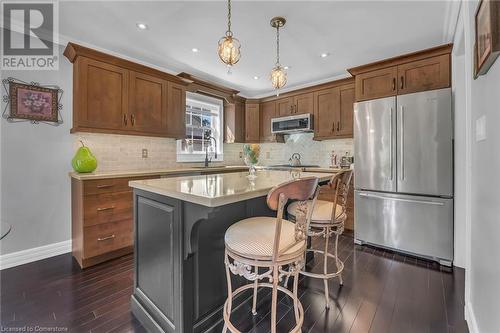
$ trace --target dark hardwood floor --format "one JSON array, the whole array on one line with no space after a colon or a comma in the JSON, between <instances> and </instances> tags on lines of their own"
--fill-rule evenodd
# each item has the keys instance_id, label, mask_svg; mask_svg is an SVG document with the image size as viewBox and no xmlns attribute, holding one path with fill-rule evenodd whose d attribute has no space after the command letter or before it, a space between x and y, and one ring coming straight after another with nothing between
<instances>
[{"instance_id":1,"label":"dark hardwood floor","mask_svg":"<svg viewBox=\"0 0 500 333\"><path fill-rule=\"evenodd\" d=\"M370 247L354 245L352 237L345 234L340 241L340 257L345 261L344 286L340 287L337 279L330 281L331 308L325 311L322 281L301 277L300 286L300 298L306 314L302 332L458 332L468 332L464 316L464 269L447 269L431 262ZM59 331L84 332L141 332L145 331L130 312L130 298L133 280L133 257L129 255L82 271L68 253L48 259L1 271L0 275L1 293L0 311L2 332L8 328L21 327L59 328ZM269 332L270 318L269 312L270 298L267 292L259 300L258 314L252 317L249 305L245 304L233 311L232 319L243 332ZM287 332L294 324L294 316L290 301L284 297L280 302L278 312L278 332ZM310 263L310 269L316 270L320 268L318 257ZM321 241L314 246L320 246Z\"/></svg>"}]
</instances>

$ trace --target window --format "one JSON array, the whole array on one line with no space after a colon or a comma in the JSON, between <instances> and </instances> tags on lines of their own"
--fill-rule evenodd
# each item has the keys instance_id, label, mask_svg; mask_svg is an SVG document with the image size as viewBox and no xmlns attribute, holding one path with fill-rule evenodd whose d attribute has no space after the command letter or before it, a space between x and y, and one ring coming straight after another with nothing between
<instances>
[{"instance_id":1,"label":"window","mask_svg":"<svg viewBox=\"0 0 500 333\"><path fill-rule=\"evenodd\" d=\"M186 93L186 138L182 140L177 140L177 162L197 162L204 161L207 148L212 161L223 161L223 102L222 100L198 94ZM217 159L215 159L214 154L217 148Z\"/></svg>"}]
</instances>

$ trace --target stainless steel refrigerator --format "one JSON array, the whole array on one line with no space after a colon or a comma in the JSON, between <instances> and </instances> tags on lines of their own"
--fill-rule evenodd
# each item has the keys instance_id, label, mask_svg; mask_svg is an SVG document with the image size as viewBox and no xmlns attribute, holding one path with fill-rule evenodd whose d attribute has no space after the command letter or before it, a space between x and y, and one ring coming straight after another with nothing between
<instances>
[{"instance_id":1,"label":"stainless steel refrigerator","mask_svg":"<svg viewBox=\"0 0 500 333\"><path fill-rule=\"evenodd\" d=\"M453 258L453 122L451 106L451 89L444 89L403 95L356 103L354 104L355 184L355 241L359 244L367 243L435 260L444 265L451 265Z\"/></svg>"}]
</instances>

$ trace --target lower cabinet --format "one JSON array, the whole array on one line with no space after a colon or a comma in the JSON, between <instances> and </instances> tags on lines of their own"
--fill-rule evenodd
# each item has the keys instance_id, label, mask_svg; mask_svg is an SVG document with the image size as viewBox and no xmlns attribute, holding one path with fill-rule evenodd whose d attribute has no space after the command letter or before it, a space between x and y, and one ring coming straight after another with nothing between
<instances>
[{"instance_id":1,"label":"lower cabinet","mask_svg":"<svg viewBox=\"0 0 500 333\"><path fill-rule=\"evenodd\" d=\"M151 177L117 178L94 180L80 180L72 178L72 252L79 265L84 268L133 252L133 204L132 191L127 182L132 180L158 178L158 176L150 176Z\"/></svg>"}]
</instances>

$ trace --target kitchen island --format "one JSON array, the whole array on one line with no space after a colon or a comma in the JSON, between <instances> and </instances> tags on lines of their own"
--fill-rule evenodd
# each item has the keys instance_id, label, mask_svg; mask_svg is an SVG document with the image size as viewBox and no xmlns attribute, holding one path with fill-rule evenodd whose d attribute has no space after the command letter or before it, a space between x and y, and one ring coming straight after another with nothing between
<instances>
[{"instance_id":1,"label":"kitchen island","mask_svg":"<svg viewBox=\"0 0 500 333\"><path fill-rule=\"evenodd\" d=\"M245 218L256 216L272 216L276 214L267 207L265 198L270 189L278 184L294 179L311 176L318 177L321 182L327 182L333 175L326 173L315 173L291 171L258 170L256 180L250 180L245 172L131 181L130 185L134 190L134 267L135 273L134 290L131 303L133 313L150 332L214 332L222 329L222 307L227 296L224 262L224 234L229 226ZM248 298L246 293L234 302L235 307Z\"/></svg>"}]
</instances>

